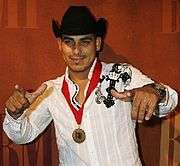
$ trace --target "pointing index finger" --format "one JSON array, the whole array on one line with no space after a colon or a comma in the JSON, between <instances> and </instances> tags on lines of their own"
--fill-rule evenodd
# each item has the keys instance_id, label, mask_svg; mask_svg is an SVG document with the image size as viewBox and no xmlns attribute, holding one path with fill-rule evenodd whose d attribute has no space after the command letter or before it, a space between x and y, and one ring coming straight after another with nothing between
<instances>
[{"instance_id":1,"label":"pointing index finger","mask_svg":"<svg viewBox=\"0 0 180 166\"><path fill-rule=\"evenodd\" d=\"M15 89L24 95L26 93L25 89L21 87L17 84L15 85Z\"/></svg>"},{"instance_id":2,"label":"pointing index finger","mask_svg":"<svg viewBox=\"0 0 180 166\"><path fill-rule=\"evenodd\" d=\"M45 84L43 84L33 93L34 97L37 97L43 94L47 87L47 85Z\"/></svg>"},{"instance_id":3,"label":"pointing index finger","mask_svg":"<svg viewBox=\"0 0 180 166\"><path fill-rule=\"evenodd\" d=\"M111 92L112 96L118 99L125 101L131 101L133 99L134 95L134 94L133 90L121 92L117 92L116 90L111 90Z\"/></svg>"}]
</instances>

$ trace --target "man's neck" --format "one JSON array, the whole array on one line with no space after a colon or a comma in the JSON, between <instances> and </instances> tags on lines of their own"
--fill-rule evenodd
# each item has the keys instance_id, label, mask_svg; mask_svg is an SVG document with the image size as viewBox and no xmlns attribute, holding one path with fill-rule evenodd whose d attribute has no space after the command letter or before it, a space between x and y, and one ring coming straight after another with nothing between
<instances>
[{"instance_id":1,"label":"man's neck","mask_svg":"<svg viewBox=\"0 0 180 166\"><path fill-rule=\"evenodd\" d=\"M76 100L82 105L85 100L85 97L84 92L88 82L89 81L88 78L89 71L79 72L74 72L70 70L69 71L69 77L75 84L79 86L79 91L76 97Z\"/></svg>"},{"instance_id":2,"label":"man's neck","mask_svg":"<svg viewBox=\"0 0 180 166\"><path fill-rule=\"evenodd\" d=\"M88 81L88 77L89 73L90 70L85 71L81 72L76 72L69 70L69 78L74 82L77 84L79 84L85 81Z\"/></svg>"}]
</instances>

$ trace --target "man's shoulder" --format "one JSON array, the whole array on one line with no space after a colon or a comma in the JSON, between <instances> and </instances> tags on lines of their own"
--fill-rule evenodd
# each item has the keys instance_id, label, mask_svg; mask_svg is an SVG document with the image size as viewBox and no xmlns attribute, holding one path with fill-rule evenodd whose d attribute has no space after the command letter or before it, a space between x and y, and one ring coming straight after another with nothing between
<instances>
[{"instance_id":1,"label":"man's shoulder","mask_svg":"<svg viewBox=\"0 0 180 166\"><path fill-rule=\"evenodd\" d=\"M45 81L44 84L45 84L49 87L60 86L61 85L63 81L64 75L57 77L56 78Z\"/></svg>"},{"instance_id":2,"label":"man's shoulder","mask_svg":"<svg viewBox=\"0 0 180 166\"><path fill-rule=\"evenodd\" d=\"M105 73L108 73L113 70L123 71L129 69L133 68L132 67L132 65L127 63L119 63L121 62L117 63L119 62L115 63L115 62L110 63L102 62L103 70Z\"/></svg>"},{"instance_id":3,"label":"man's shoulder","mask_svg":"<svg viewBox=\"0 0 180 166\"><path fill-rule=\"evenodd\" d=\"M104 65L102 66L112 66L116 64L123 66L133 66L130 64L125 62L121 63L123 62L108 62L110 63L102 61L100 62Z\"/></svg>"}]
</instances>

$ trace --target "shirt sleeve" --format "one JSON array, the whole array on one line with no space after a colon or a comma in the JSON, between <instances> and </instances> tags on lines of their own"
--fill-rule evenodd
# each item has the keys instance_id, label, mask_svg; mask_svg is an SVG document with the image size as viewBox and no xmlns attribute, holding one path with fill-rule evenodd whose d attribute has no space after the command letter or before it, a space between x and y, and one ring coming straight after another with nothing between
<instances>
[{"instance_id":1,"label":"shirt sleeve","mask_svg":"<svg viewBox=\"0 0 180 166\"><path fill-rule=\"evenodd\" d=\"M145 85L154 83L154 81L150 78L141 72L141 71L130 65L129 66L129 72L128 72L131 78L131 81L130 79L129 83L125 88L125 90L130 90L141 87Z\"/></svg>"},{"instance_id":2,"label":"shirt sleeve","mask_svg":"<svg viewBox=\"0 0 180 166\"><path fill-rule=\"evenodd\" d=\"M18 144L24 144L33 141L38 135L44 131L44 130L52 120L52 117L49 111L47 104L47 99L44 99L43 95L40 95L33 104L26 110L24 112L17 120L14 119L6 112L5 118L3 124L3 128L8 137L14 142Z\"/></svg>"},{"instance_id":3,"label":"shirt sleeve","mask_svg":"<svg viewBox=\"0 0 180 166\"><path fill-rule=\"evenodd\" d=\"M159 103L158 106L157 111L154 113L159 117L163 117L167 115L177 106L178 100L178 96L176 91L170 87L166 85L164 85L166 90L166 94L165 101L163 103ZM134 67L133 66L129 66L131 79L129 83L125 88L125 90L130 90L141 87L145 85L151 84L155 82L140 71Z\"/></svg>"}]
</instances>

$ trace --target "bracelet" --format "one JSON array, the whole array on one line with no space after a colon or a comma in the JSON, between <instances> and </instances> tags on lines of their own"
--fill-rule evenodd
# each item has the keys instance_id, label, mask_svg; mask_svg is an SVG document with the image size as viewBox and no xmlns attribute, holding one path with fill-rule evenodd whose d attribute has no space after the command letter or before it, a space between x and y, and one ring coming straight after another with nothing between
<instances>
[{"instance_id":1,"label":"bracelet","mask_svg":"<svg viewBox=\"0 0 180 166\"><path fill-rule=\"evenodd\" d=\"M7 108L5 108L5 111L9 112L8 113L12 118L17 120L23 113L24 111L21 110L20 112L16 113L17 112L12 112Z\"/></svg>"},{"instance_id":2,"label":"bracelet","mask_svg":"<svg viewBox=\"0 0 180 166\"><path fill-rule=\"evenodd\" d=\"M151 85L154 89L155 90L159 97L159 102L163 99L165 98L166 94L166 89L162 84L154 83L155 84L151 84Z\"/></svg>"}]
</instances>

